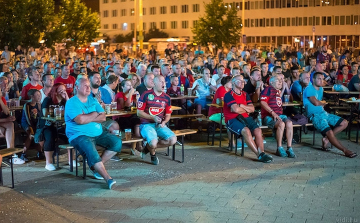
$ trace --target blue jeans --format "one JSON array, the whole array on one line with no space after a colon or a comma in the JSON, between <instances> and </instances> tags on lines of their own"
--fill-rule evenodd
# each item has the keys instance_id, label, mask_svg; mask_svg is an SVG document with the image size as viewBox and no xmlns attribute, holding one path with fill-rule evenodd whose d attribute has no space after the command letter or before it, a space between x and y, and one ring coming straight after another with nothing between
<instances>
[{"instance_id":1,"label":"blue jeans","mask_svg":"<svg viewBox=\"0 0 360 223\"><path fill-rule=\"evenodd\" d=\"M98 151L96 149L96 145L98 145L105 148L105 150L108 150L116 152L120 152L122 147L122 143L121 139L117 136L113 135L106 131L102 131L104 132L100 135L96 137L91 137L83 135L79 136L71 141L70 144L75 147L74 148L78 150L81 155L86 157L88 164L90 168L94 166L96 163L101 162L101 158L99 155Z\"/></svg>"}]
</instances>

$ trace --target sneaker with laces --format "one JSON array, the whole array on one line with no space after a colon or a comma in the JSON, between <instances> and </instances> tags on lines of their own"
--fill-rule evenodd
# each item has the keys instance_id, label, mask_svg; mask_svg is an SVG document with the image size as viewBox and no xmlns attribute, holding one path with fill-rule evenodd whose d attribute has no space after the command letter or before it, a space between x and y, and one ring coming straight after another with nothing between
<instances>
[{"instance_id":1,"label":"sneaker with laces","mask_svg":"<svg viewBox=\"0 0 360 223\"><path fill-rule=\"evenodd\" d=\"M112 179L109 179L107 182L108 186L110 190L113 189L113 188L116 183L116 181Z\"/></svg>"},{"instance_id":2,"label":"sneaker with laces","mask_svg":"<svg viewBox=\"0 0 360 223\"><path fill-rule=\"evenodd\" d=\"M151 155L151 163L154 165L158 165L159 164L159 160L157 156L155 155Z\"/></svg>"},{"instance_id":3,"label":"sneaker with laces","mask_svg":"<svg viewBox=\"0 0 360 223\"><path fill-rule=\"evenodd\" d=\"M25 153L22 153L20 157L20 159L24 161L24 162L28 162L29 161Z\"/></svg>"},{"instance_id":4,"label":"sneaker with laces","mask_svg":"<svg viewBox=\"0 0 360 223\"><path fill-rule=\"evenodd\" d=\"M288 156L284 149L282 148L284 147L278 147L277 152L276 150L276 155L280 156L281 157L287 157Z\"/></svg>"},{"instance_id":5,"label":"sneaker with laces","mask_svg":"<svg viewBox=\"0 0 360 223\"><path fill-rule=\"evenodd\" d=\"M56 169L56 167L52 164L46 164L45 169L49 170L50 171L55 171Z\"/></svg>"},{"instance_id":6,"label":"sneaker with laces","mask_svg":"<svg viewBox=\"0 0 360 223\"><path fill-rule=\"evenodd\" d=\"M110 160L115 161L120 161L123 160L118 157L118 156L114 155Z\"/></svg>"},{"instance_id":7,"label":"sneaker with laces","mask_svg":"<svg viewBox=\"0 0 360 223\"><path fill-rule=\"evenodd\" d=\"M296 156L294 152L293 151L292 147L291 147L289 148L288 148L286 152L289 158L295 158Z\"/></svg>"},{"instance_id":8,"label":"sneaker with laces","mask_svg":"<svg viewBox=\"0 0 360 223\"><path fill-rule=\"evenodd\" d=\"M260 162L269 163L273 161L273 160L272 156L269 155L264 153L263 151L258 157L258 159Z\"/></svg>"},{"instance_id":9,"label":"sneaker with laces","mask_svg":"<svg viewBox=\"0 0 360 223\"><path fill-rule=\"evenodd\" d=\"M94 178L99 180L103 180L104 179L96 170L92 170L90 169L93 174Z\"/></svg>"},{"instance_id":10,"label":"sneaker with laces","mask_svg":"<svg viewBox=\"0 0 360 223\"><path fill-rule=\"evenodd\" d=\"M146 145L141 153L140 151L140 155L141 159L144 159L147 153L149 153L149 149L148 151L147 147Z\"/></svg>"},{"instance_id":11,"label":"sneaker with laces","mask_svg":"<svg viewBox=\"0 0 360 223\"><path fill-rule=\"evenodd\" d=\"M12 159L12 163L18 165L24 164L25 162L25 161L19 158L15 157L13 158Z\"/></svg>"}]
</instances>

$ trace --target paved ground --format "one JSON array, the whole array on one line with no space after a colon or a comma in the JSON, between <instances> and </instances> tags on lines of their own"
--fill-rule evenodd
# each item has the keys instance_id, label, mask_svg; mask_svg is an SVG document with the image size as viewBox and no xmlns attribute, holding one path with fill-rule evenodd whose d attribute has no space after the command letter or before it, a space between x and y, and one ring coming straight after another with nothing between
<instances>
[{"instance_id":1,"label":"paved ground","mask_svg":"<svg viewBox=\"0 0 360 223\"><path fill-rule=\"evenodd\" d=\"M35 162L15 167L15 190L0 186L0 222L252 222L284 222L288 223L307 222L360 222L360 192L359 157L352 159L346 158L334 149L330 152L322 152L315 148L319 148L321 136L317 134L315 147L309 146L311 134L305 135L304 144L295 145L294 149L298 157L294 159L276 157L274 162L270 164L255 162L255 155L246 149L244 157L237 156L223 148L205 145L205 134L198 134L190 139L186 150L185 163L173 162L171 158L160 154L160 166L154 166L147 163L150 157L143 161L133 156L125 156L123 161L117 162L110 161L106 166L111 176L118 181L115 190L108 190L104 182L93 179L89 172L86 180L69 172L67 165L55 172L49 172L44 169L44 162ZM341 135L342 141L346 146L360 153L360 146L346 140L344 135ZM271 138L267 138L266 149L271 153L275 153L275 144ZM4 184L10 185L9 168L4 168ZM66 161L64 155L61 161Z\"/></svg>"}]
</instances>

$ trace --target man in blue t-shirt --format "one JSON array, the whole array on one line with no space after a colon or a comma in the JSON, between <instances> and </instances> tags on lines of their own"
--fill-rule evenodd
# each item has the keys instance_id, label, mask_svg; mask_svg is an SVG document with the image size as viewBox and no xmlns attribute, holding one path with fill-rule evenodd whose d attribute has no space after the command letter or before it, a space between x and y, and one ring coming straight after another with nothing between
<instances>
[{"instance_id":1,"label":"man in blue t-shirt","mask_svg":"<svg viewBox=\"0 0 360 223\"><path fill-rule=\"evenodd\" d=\"M307 117L308 117L318 131L320 131L323 136L322 143L322 148L324 151L328 151L328 146L329 142L344 153L346 157L353 158L357 156L357 154L345 148L338 140L335 136L338 133L342 131L347 127L348 123L347 121L340 117L332 114L327 113L324 109L326 102L322 101L323 95L323 89L322 87L324 79L323 73L319 72L315 72L313 76L313 84L308 86L305 90L303 96L303 103L305 107Z\"/></svg>"},{"instance_id":2,"label":"man in blue t-shirt","mask_svg":"<svg viewBox=\"0 0 360 223\"><path fill-rule=\"evenodd\" d=\"M304 90L308 85L311 85L310 78L310 74L307 72L302 72L299 77L299 80L295 81L294 82L290 89L292 97L293 96L293 101L299 101L301 100L300 96L301 97Z\"/></svg>"},{"instance_id":3,"label":"man in blue t-shirt","mask_svg":"<svg viewBox=\"0 0 360 223\"><path fill-rule=\"evenodd\" d=\"M104 163L106 162L118 152L120 152L122 146L122 142L120 138L105 131L103 131L101 123L106 120L105 114L103 109L96 99L90 95L91 91L89 79L81 78L75 82L76 95L67 101L67 104L65 110L66 134L71 145L80 152L81 155L87 159L88 164L96 179L105 179L110 190L116 182L110 177L105 168ZM101 158L96 149L96 144L105 148Z\"/></svg>"}]
</instances>

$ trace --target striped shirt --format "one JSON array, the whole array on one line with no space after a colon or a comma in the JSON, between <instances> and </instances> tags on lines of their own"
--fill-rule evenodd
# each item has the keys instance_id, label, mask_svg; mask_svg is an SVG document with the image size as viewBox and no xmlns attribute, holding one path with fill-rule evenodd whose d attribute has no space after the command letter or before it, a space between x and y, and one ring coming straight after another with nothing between
<instances>
[{"instance_id":1,"label":"striped shirt","mask_svg":"<svg viewBox=\"0 0 360 223\"><path fill-rule=\"evenodd\" d=\"M281 91L276 89L270 85L271 86L266 87L261 93L261 96L260 101L262 101L266 102L273 111L278 115L284 114L283 113L282 102L281 95ZM261 110L261 117L263 118L267 116L271 116L272 115L268 112L262 107Z\"/></svg>"}]
</instances>

